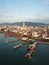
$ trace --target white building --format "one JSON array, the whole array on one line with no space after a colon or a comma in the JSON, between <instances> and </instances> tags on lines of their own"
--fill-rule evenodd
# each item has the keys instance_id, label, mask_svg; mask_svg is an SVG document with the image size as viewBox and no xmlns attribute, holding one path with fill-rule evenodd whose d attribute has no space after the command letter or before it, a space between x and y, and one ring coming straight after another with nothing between
<instances>
[{"instance_id":1,"label":"white building","mask_svg":"<svg viewBox=\"0 0 49 65\"><path fill-rule=\"evenodd\" d=\"M25 27L25 22L23 22L23 27Z\"/></svg>"}]
</instances>

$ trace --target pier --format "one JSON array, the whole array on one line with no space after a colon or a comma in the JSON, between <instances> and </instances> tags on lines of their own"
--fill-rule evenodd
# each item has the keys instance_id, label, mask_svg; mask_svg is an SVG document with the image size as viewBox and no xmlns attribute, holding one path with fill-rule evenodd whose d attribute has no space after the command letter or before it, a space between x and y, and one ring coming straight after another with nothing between
<instances>
[{"instance_id":1,"label":"pier","mask_svg":"<svg viewBox=\"0 0 49 65\"><path fill-rule=\"evenodd\" d=\"M49 46L49 42L43 42L45 41L41 42L43 41L37 41L37 43L42 44L48 44Z\"/></svg>"},{"instance_id":2,"label":"pier","mask_svg":"<svg viewBox=\"0 0 49 65\"><path fill-rule=\"evenodd\" d=\"M31 45L29 45L28 50L28 52L25 56L25 57L30 58L33 52L35 52L36 46L36 42L35 42Z\"/></svg>"},{"instance_id":3,"label":"pier","mask_svg":"<svg viewBox=\"0 0 49 65\"><path fill-rule=\"evenodd\" d=\"M27 43L23 41L23 42L17 45L13 46L14 49L20 48L21 47Z\"/></svg>"},{"instance_id":4,"label":"pier","mask_svg":"<svg viewBox=\"0 0 49 65\"><path fill-rule=\"evenodd\" d=\"M7 44L12 43L18 41L16 40L10 41L6 40L6 42Z\"/></svg>"}]
</instances>

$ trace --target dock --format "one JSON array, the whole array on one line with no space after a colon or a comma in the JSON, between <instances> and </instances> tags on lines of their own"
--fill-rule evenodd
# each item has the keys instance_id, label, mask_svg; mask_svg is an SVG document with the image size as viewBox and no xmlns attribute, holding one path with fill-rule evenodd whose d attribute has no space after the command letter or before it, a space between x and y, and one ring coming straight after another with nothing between
<instances>
[{"instance_id":1,"label":"dock","mask_svg":"<svg viewBox=\"0 0 49 65\"><path fill-rule=\"evenodd\" d=\"M42 44L48 44L49 46L49 42L43 42L45 41L41 42L43 41L37 41L37 43Z\"/></svg>"},{"instance_id":2,"label":"dock","mask_svg":"<svg viewBox=\"0 0 49 65\"><path fill-rule=\"evenodd\" d=\"M14 49L20 48L21 47L27 43L23 41L23 42L17 45L13 46Z\"/></svg>"},{"instance_id":3,"label":"dock","mask_svg":"<svg viewBox=\"0 0 49 65\"><path fill-rule=\"evenodd\" d=\"M6 40L6 42L7 44L12 43L18 41L16 40L10 41Z\"/></svg>"},{"instance_id":4,"label":"dock","mask_svg":"<svg viewBox=\"0 0 49 65\"><path fill-rule=\"evenodd\" d=\"M30 58L33 52L35 52L36 46L36 42L33 43L35 44L29 45L28 50L28 52L25 56L25 57Z\"/></svg>"}]
</instances>

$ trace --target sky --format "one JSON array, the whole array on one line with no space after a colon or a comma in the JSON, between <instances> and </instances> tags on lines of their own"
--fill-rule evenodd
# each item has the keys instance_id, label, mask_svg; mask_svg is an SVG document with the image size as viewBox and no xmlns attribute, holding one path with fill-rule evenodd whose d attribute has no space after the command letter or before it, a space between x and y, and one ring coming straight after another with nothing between
<instances>
[{"instance_id":1,"label":"sky","mask_svg":"<svg viewBox=\"0 0 49 65\"><path fill-rule=\"evenodd\" d=\"M49 23L49 0L0 0L0 23L5 23L10 22L8 23L18 22L25 21L38 22Z\"/></svg>"}]
</instances>

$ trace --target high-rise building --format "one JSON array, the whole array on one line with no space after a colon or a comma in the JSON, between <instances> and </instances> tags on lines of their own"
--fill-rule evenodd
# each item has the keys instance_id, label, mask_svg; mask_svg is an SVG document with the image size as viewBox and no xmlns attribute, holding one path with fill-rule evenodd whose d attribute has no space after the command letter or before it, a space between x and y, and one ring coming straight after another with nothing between
<instances>
[{"instance_id":1,"label":"high-rise building","mask_svg":"<svg viewBox=\"0 0 49 65\"><path fill-rule=\"evenodd\" d=\"M25 27L25 22L23 22L23 27Z\"/></svg>"}]
</instances>

